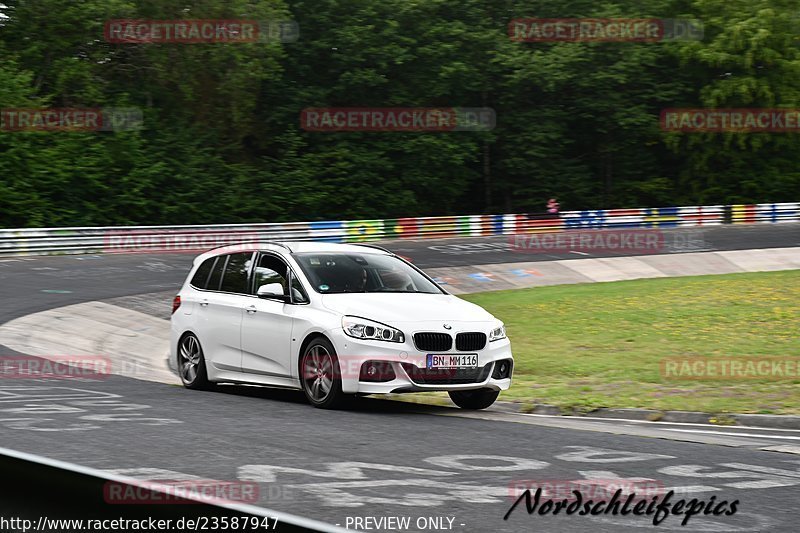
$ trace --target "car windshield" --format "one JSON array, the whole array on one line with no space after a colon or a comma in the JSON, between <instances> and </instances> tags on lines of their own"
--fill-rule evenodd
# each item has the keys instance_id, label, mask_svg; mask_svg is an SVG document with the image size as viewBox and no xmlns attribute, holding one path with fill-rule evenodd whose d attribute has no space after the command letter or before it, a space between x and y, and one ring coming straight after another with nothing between
<instances>
[{"instance_id":1,"label":"car windshield","mask_svg":"<svg viewBox=\"0 0 800 533\"><path fill-rule=\"evenodd\" d=\"M302 253L293 255L315 291L323 294L346 293L417 293L440 294L443 293L436 285L408 264L394 256L365 253Z\"/></svg>"}]
</instances>

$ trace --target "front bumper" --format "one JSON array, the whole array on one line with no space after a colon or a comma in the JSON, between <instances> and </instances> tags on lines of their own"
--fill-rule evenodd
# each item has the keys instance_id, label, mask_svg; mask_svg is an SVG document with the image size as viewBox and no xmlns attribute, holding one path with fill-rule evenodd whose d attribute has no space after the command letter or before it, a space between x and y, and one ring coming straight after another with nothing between
<instances>
[{"instance_id":1,"label":"front bumper","mask_svg":"<svg viewBox=\"0 0 800 533\"><path fill-rule=\"evenodd\" d=\"M328 332L336 350L339 361L343 393L378 394L408 392L472 390L483 388L498 390L505 390L510 387L513 373L513 358L510 346L510 342L507 338L487 343L482 350L466 352L452 351L435 353L456 354L473 353L478 355L477 370L473 373L460 371L425 379L427 354L432 352L420 352L409 337L405 343L394 343L381 341L356 339L348 336L340 328ZM393 379L379 382L363 380L362 367L367 361L376 361L392 367ZM506 378L493 378L496 368L496 363L505 360L509 362L510 367Z\"/></svg>"}]
</instances>

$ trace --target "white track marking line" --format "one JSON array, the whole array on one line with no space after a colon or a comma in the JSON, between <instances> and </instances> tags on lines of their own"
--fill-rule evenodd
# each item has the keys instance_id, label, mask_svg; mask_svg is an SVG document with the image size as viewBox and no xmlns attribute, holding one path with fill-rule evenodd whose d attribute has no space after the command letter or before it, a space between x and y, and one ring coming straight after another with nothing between
<instances>
[{"instance_id":1,"label":"white track marking line","mask_svg":"<svg viewBox=\"0 0 800 533\"><path fill-rule=\"evenodd\" d=\"M576 420L607 421L612 421L625 422L632 425L667 425L690 426L695 426L712 428L743 429L749 429L761 431L773 431L800 432L800 429L792 429L772 428L748 426L719 426L711 424L652 421L637 420L606 417L572 416L550 415L527 413L509 413L530 417L553 418ZM709 416L714 416L710 413Z\"/></svg>"},{"instance_id":2,"label":"white track marking line","mask_svg":"<svg viewBox=\"0 0 800 533\"><path fill-rule=\"evenodd\" d=\"M663 428L664 430L669 431L687 433L694 433L719 435L747 437L773 439L779 439L800 440L800 437L796 436L787 436L767 435L748 433L722 432L716 431L697 430L670 428Z\"/></svg>"},{"instance_id":3,"label":"white track marking line","mask_svg":"<svg viewBox=\"0 0 800 533\"><path fill-rule=\"evenodd\" d=\"M779 476L786 476L794 478L800 477L800 471L793 471L762 466L739 463L723 463L722 466L743 470L747 470L762 473Z\"/></svg>"}]
</instances>

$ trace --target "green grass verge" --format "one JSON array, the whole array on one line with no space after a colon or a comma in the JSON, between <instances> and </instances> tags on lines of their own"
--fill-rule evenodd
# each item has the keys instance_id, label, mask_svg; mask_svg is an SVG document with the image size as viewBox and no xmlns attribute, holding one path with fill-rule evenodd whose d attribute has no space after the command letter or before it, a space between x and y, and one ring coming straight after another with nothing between
<instances>
[{"instance_id":1,"label":"green grass verge","mask_svg":"<svg viewBox=\"0 0 800 533\"><path fill-rule=\"evenodd\" d=\"M670 278L546 287L475 294L463 297L480 305L505 322L516 361L514 382L510 390L501 394L500 400L551 404L580 411L603 407L632 407L710 412L800 414L800 380L750 380L678 381L662 378L661 360L669 357L800 357L800 270L792 271Z\"/></svg>"}]
</instances>

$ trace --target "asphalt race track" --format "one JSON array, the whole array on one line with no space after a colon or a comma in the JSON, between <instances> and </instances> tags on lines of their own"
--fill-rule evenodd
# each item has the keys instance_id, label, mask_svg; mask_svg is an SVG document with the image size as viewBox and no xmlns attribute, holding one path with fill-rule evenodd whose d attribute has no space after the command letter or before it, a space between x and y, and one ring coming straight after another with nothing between
<instances>
[{"instance_id":1,"label":"asphalt race track","mask_svg":"<svg viewBox=\"0 0 800 533\"><path fill-rule=\"evenodd\" d=\"M321 411L304 404L301 393L249 387L221 387L215 392L203 392L116 376L98 380L5 380L0 386L0 446L147 479L210 479L259 483L258 505L362 530L387 531L374 520L396 517L410 520L409 531L609 531L650 529L692 531L797 531L795 506L800 495L800 431L561 418L505 413L499 410L473 414L449 408L420 406L377 399L363 399L346 411ZM28 314L76 303L172 290L182 282L194 254L135 254L0 259L0 323ZM522 504L505 520L514 487L543 482L588 479L636 479L676 493L673 499L738 502L738 511L732 516L697 515L681 526L682 517L670 516L654 527L651 516L528 516ZM398 241L385 244L423 268L520 261L519 255L505 247L509 237ZM705 251L800 246L797 224L702 229ZM576 258L569 255L527 256L524 261ZM0 354L14 354L1 346Z\"/></svg>"},{"instance_id":2,"label":"asphalt race track","mask_svg":"<svg viewBox=\"0 0 800 533\"><path fill-rule=\"evenodd\" d=\"M422 268L508 263L524 261L529 262L604 257L645 255L653 252L633 253L626 251L616 253L612 250L603 250L601 255L577 251L557 253L533 253L523 250L515 250L514 236L503 235L490 237L455 238L435 241L429 239L394 241L386 244L392 251L413 259L414 263ZM633 233L655 232L659 234L661 245L658 253L673 253L738 250L800 246L800 225L791 223L742 226L713 226L642 230L626 230Z\"/></svg>"}]
</instances>

